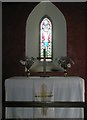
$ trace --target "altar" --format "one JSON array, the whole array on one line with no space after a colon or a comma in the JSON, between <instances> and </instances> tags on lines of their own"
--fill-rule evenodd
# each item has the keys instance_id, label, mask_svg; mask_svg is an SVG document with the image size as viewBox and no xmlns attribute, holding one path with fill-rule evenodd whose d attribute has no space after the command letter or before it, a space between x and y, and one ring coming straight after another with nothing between
<instances>
[{"instance_id":1,"label":"altar","mask_svg":"<svg viewBox=\"0 0 87 120\"><path fill-rule=\"evenodd\" d=\"M84 95L85 91L84 84L84 79L83 79L80 77L73 76L69 77L25 77L21 76L19 77L12 77L5 80L5 90L6 96L5 94L6 101L36 101L45 102L62 101L80 101L84 102ZM45 107L39 108L32 108L34 107L28 108L21 108L17 107L19 108L6 108L6 118L84 118L84 109L82 108L49 108Z\"/></svg>"}]
</instances>

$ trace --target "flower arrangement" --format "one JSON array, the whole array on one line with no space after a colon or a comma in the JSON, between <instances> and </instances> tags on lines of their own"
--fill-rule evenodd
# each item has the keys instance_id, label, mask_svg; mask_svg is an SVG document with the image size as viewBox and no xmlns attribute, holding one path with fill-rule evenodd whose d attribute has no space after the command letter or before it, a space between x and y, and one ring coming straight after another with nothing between
<instances>
[{"instance_id":1,"label":"flower arrangement","mask_svg":"<svg viewBox=\"0 0 87 120\"><path fill-rule=\"evenodd\" d=\"M35 60L35 58L34 57L30 57L26 56L25 59L26 60L20 60L20 62L24 67L25 65L25 67L27 70L27 76L31 75L30 74L30 72L29 72L31 67L33 64Z\"/></svg>"},{"instance_id":2,"label":"flower arrangement","mask_svg":"<svg viewBox=\"0 0 87 120\"><path fill-rule=\"evenodd\" d=\"M58 66L59 65L64 69L71 68L72 64L75 64L75 62L70 58L66 56L63 56L57 59Z\"/></svg>"},{"instance_id":3,"label":"flower arrangement","mask_svg":"<svg viewBox=\"0 0 87 120\"><path fill-rule=\"evenodd\" d=\"M67 70L69 67L70 69L72 65L76 63L70 58L66 56L63 56L57 59L56 60L59 66L64 69L64 76L67 76Z\"/></svg>"}]
</instances>

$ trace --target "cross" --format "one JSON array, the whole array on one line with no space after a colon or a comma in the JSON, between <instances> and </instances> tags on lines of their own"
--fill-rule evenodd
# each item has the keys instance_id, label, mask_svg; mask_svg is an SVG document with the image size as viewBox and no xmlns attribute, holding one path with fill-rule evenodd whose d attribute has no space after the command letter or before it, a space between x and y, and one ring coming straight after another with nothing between
<instances>
[{"instance_id":1,"label":"cross","mask_svg":"<svg viewBox=\"0 0 87 120\"><path fill-rule=\"evenodd\" d=\"M41 86L41 91L39 95L35 95L35 97L40 98L41 98L41 102L48 102L48 98L51 98L53 96L52 93L48 93L47 90L47 85L43 83ZM46 116L47 114L47 107L43 107L41 112L43 113L41 114Z\"/></svg>"},{"instance_id":2,"label":"cross","mask_svg":"<svg viewBox=\"0 0 87 120\"><path fill-rule=\"evenodd\" d=\"M44 76L46 76L46 50L44 49L43 51L44 55L43 68Z\"/></svg>"}]
</instances>

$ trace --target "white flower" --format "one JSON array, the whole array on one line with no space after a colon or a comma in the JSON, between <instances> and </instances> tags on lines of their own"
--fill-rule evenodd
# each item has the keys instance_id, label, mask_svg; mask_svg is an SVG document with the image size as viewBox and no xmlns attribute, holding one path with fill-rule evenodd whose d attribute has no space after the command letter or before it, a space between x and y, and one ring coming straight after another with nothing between
<instances>
[{"instance_id":1,"label":"white flower","mask_svg":"<svg viewBox=\"0 0 87 120\"><path fill-rule=\"evenodd\" d=\"M71 64L69 62L67 65L67 68L71 68Z\"/></svg>"},{"instance_id":2,"label":"white flower","mask_svg":"<svg viewBox=\"0 0 87 120\"><path fill-rule=\"evenodd\" d=\"M20 59L20 63L23 65L25 65L25 61L21 60Z\"/></svg>"}]
</instances>

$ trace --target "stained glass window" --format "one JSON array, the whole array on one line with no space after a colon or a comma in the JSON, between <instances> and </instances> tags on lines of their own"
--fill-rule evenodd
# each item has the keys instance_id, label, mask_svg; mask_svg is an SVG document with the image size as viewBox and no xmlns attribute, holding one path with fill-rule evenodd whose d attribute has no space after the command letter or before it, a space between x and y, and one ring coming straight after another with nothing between
<instances>
[{"instance_id":1,"label":"stained glass window","mask_svg":"<svg viewBox=\"0 0 87 120\"><path fill-rule=\"evenodd\" d=\"M40 25L40 57L43 58L44 56L44 50L45 48L45 53L46 61L52 61L52 23L49 18L48 20L48 17L44 17L41 22ZM41 60L43 60L42 58Z\"/></svg>"}]
</instances>

